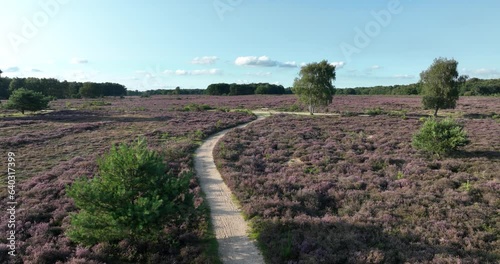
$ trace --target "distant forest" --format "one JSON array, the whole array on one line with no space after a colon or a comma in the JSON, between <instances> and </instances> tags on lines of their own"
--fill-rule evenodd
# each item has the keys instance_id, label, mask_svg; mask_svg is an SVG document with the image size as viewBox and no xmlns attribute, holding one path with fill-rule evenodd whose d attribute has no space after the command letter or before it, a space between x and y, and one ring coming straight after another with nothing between
<instances>
[{"instance_id":1,"label":"distant forest","mask_svg":"<svg viewBox=\"0 0 500 264\"><path fill-rule=\"evenodd\" d=\"M189 94L228 95L273 94L292 94L291 88L286 88L280 85L265 83L239 84L218 83L209 85L206 89L182 89L178 87L174 89L161 89L144 91L132 90L128 90L124 85L113 83L73 82L61 81L51 78L14 78L2 77L0 80L0 99L8 99L12 91L16 90L23 87L27 89L43 93L44 95L59 99L68 98L94 98L106 96L139 96L162 95L191 95ZM421 86L419 82L414 84L385 86L346 88L336 88L336 95L419 95L421 91ZM484 79L472 78L460 85L460 96L500 96L500 79Z\"/></svg>"},{"instance_id":2,"label":"distant forest","mask_svg":"<svg viewBox=\"0 0 500 264\"><path fill-rule=\"evenodd\" d=\"M403 85L384 86L366 87L361 87L340 89L336 89L336 94L339 95L417 95L421 94L421 83L413 83L415 84ZM471 78L459 87L461 96L491 96L493 95L500 96L500 79L485 79Z\"/></svg>"},{"instance_id":3,"label":"distant forest","mask_svg":"<svg viewBox=\"0 0 500 264\"><path fill-rule=\"evenodd\" d=\"M46 96L59 99L68 98L93 98L105 96L123 96L127 94L127 90L125 86L120 84L114 83L73 82L63 81L62 82L53 78L12 78L1 77L0 80L0 99L8 99L8 98L12 92L20 88L24 88L32 91L40 92Z\"/></svg>"}]
</instances>

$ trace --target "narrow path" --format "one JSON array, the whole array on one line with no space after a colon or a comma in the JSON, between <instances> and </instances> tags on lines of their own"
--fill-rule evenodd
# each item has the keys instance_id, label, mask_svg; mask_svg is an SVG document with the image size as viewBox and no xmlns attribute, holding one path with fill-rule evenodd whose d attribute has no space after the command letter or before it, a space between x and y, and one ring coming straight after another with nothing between
<instances>
[{"instance_id":1,"label":"narrow path","mask_svg":"<svg viewBox=\"0 0 500 264\"><path fill-rule=\"evenodd\" d=\"M196 151L194 160L196 173L200 181L201 188L206 195L206 198L211 210L211 220L214 227L215 234L219 244L219 255L223 263L254 264L264 263L262 255L254 243L248 237L248 225L244 220L238 207L232 200L232 193L223 180L215 165L212 152L216 144L230 129L220 132L208 138ZM263 119L265 117L259 117L256 121ZM238 127L244 127L250 123Z\"/></svg>"},{"instance_id":2,"label":"narrow path","mask_svg":"<svg viewBox=\"0 0 500 264\"><path fill-rule=\"evenodd\" d=\"M211 220L214 227L214 231L219 244L219 255L223 263L247 264L257 264L264 263L263 257L253 241L248 238L249 227L244 220L238 207L232 199L232 194L230 190L224 182L214 163L213 150L217 142L232 129L227 129L209 137L196 151L194 161L196 173L200 181L200 185L203 191L206 195L206 199L211 209ZM273 114L284 114L309 115L309 112L288 112L266 111L253 111L258 115L258 119L243 125L237 127L239 128L244 127L251 123L261 120ZM326 114L315 114L318 115L336 115L328 113Z\"/></svg>"}]
</instances>

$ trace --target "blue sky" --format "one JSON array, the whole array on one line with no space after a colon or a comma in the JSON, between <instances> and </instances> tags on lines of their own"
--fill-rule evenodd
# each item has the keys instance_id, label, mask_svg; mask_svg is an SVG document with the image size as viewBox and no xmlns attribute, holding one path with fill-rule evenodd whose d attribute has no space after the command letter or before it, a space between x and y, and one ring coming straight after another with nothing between
<instances>
[{"instance_id":1,"label":"blue sky","mask_svg":"<svg viewBox=\"0 0 500 264\"><path fill-rule=\"evenodd\" d=\"M204 88L211 83L222 82L233 83L268 82L290 86L303 64L326 59L337 66L336 88L413 83L419 81L419 73L424 70L438 57L455 58L459 63L459 73L480 78L500 78L500 0L467 1L463 0L376 0L330 1L278 0L158 0L153 1L107 0L38 0L33 1L2 1L0 12L0 69L4 71L3 76L16 77L50 77L72 81L119 82L134 90L141 90L179 87L186 88Z\"/></svg>"}]
</instances>

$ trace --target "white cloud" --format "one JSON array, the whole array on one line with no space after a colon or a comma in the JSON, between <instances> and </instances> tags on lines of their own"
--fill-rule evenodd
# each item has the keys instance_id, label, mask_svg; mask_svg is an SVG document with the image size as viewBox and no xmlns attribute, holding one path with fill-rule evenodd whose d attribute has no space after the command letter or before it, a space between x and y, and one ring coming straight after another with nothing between
<instances>
[{"instance_id":1,"label":"white cloud","mask_svg":"<svg viewBox=\"0 0 500 264\"><path fill-rule=\"evenodd\" d=\"M344 67L346 63L343 61L339 61L341 62L332 62L329 64L336 67L336 69L340 69Z\"/></svg>"},{"instance_id":2,"label":"white cloud","mask_svg":"<svg viewBox=\"0 0 500 264\"><path fill-rule=\"evenodd\" d=\"M88 60L87 59L77 58L72 58L70 62L72 64L87 64L88 62Z\"/></svg>"},{"instance_id":3,"label":"white cloud","mask_svg":"<svg viewBox=\"0 0 500 264\"><path fill-rule=\"evenodd\" d=\"M218 57L214 56L204 56L202 57L198 57L194 58L191 62L193 64L202 64L200 65L214 64L218 59Z\"/></svg>"},{"instance_id":4,"label":"white cloud","mask_svg":"<svg viewBox=\"0 0 500 264\"><path fill-rule=\"evenodd\" d=\"M253 76L260 76L258 77L266 76L270 76L273 74L270 72L258 72L254 73L246 73L246 75Z\"/></svg>"},{"instance_id":5,"label":"white cloud","mask_svg":"<svg viewBox=\"0 0 500 264\"><path fill-rule=\"evenodd\" d=\"M290 62L286 62L282 63L279 65L280 67L289 68L294 68L298 67L297 63L294 61Z\"/></svg>"},{"instance_id":6,"label":"white cloud","mask_svg":"<svg viewBox=\"0 0 500 264\"><path fill-rule=\"evenodd\" d=\"M379 65L374 65L370 67L370 70L377 70L383 68Z\"/></svg>"},{"instance_id":7,"label":"white cloud","mask_svg":"<svg viewBox=\"0 0 500 264\"><path fill-rule=\"evenodd\" d=\"M404 74L397 74L399 75L394 75L393 78L400 79L414 79L415 77L414 75Z\"/></svg>"},{"instance_id":8,"label":"white cloud","mask_svg":"<svg viewBox=\"0 0 500 264\"><path fill-rule=\"evenodd\" d=\"M234 63L238 66L249 66L270 67L277 67L290 68L294 68L298 67L298 64L294 61L281 62L274 60L271 59L267 56L259 56L261 57L253 56L243 56L236 58L236 59Z\"/></svg>"},{"instance_id":9,"label":"white cloud","mask_svg":"<svg viewBox=\"0 0 500 264\"><path fill-rule=\"evenodd\" d=\"M206 69L202 70L194 70L189 73L192 75L217 75L222 73L223 72L219 69Z\"/></svg>"},{"instance_id":10,"label":"white cloud","mask_svg":"<svg viewBox=\"0 0 500 264\"><path fill-rule=\"evenodd\" d=\"M166 70L162 73L169 75L171 75L175 73L175 71L171 70Z\"/></svg>"},{"instance_id":11,"label":"white cloud","mask_svg":"<svg viewBox=\"0 0 500 264\"><path fill-rule=\"evenodd\" d=\"M269 57L265 56L255 57L257 56L248 56L244 57L239 57L235 60L235 64L239 66L254 66L273 67L278 66L278 62L270 59Z\"/></svg>"},{"instance_id":12,"label":"white cloud","mask_svg":"<svg viewBox=\"0 0 500 264\"><path fill-rule=\"evenodd\" d=\"M20 72L20 68L18 67L10 67L4 70L3 71L3 72L8 73L8 72L12 73L16 72Z\"/></svg>"},{"instance_id":13,"label":"white cloud","mask_svg":"<svg viewBox=\"0 0 500 264\"><path fill-rule=\"evenodd\" d=\"M184 70L176 70L175 73L175 75L188 75L188 71Z\"/></svg>"},{"instance_id":14,"label":"white cloud","mask_svg":"<svg viewBox=\"0 0 500 264\"><path fill-rule=\"evenodd\" d=\"M41 70L37 69L31 69L31 72L38 72L36 73L43 72Z\"/></svg>"},{"instance_id":15,"label":"white cloud","mask_svg":"<svg viewBox=\"0 0 500 264\"><path fill-rule=\"evenodd\" d=\"M492 69L482 68L473 70L469 70L464 68L461 73L464 74L471 76L469 77L488 78L500 78L500 71L496 69Z\"/></svg>"},{"instance_id":16,"label":"white cloud","mask_svg":"<svg viewBox=\"0 0 500 264\"><path fill-rule=\"evenodd\" d=\"M222 71L219 69L203 69L201 70L194 70L190 71L186 70L166 70L162 73L169 75L185 76L188 75L218 75L222 74Z\"/></svg>"}]
</instances>

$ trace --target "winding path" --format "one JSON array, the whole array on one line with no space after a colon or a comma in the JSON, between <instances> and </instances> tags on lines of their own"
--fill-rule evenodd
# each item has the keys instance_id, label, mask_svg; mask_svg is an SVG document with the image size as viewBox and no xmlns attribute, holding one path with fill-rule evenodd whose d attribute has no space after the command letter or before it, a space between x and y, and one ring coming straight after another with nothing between
<instances>
[{"instance_id":1,"label":"winding path","mask_svg":"<svg viewBox=\"0 0 500 264\"><path fill-rule=\"evenodd\" d=\"M244 220L238 207L232 199L232 193L223 180L215 165L212 153L216 143L231 129L227 129L216 134L208 138L196 151L194 160L196 173L200 181L201 188L206 195L206 199L211 209L211 220L214 227L215 234L219 244L219 255L223 263L254 264L264 263L262 255L256 246L254 242L249 239L248 234L249 229L247 224ZM251 123L251 122L237 127L243 127ZM261 116L254 122L264 118Z\"/></svg>"},{"instance_id":2,"label":"winding path","mask_svg":"<svg viewBox=\"0 0 500 264\"><path fill-rule=\"evenodd\" d=\"M232 129L227 129L209 137L196 151L194 160L196 173L200 181L201 188L206 195L206 199L211 209L211 219L219 246L219 255L223 263L248 264L257 264L264 263L262 255L256 246L254 242L249 239L248 234L249 228L247 224L244 220L238 207L233 200L231 191L224 182L214 162L213 154L213 150L217 142ZM252 123L263 119L272 114L282 114L309 115L309 112L289 112L267 111L253 111L259 117L251 122L238 126L238 128L244 127ZM317 113L314 115L323 115L338 116L337 114L325 113Z\"/></svg>"}]
</instances>

